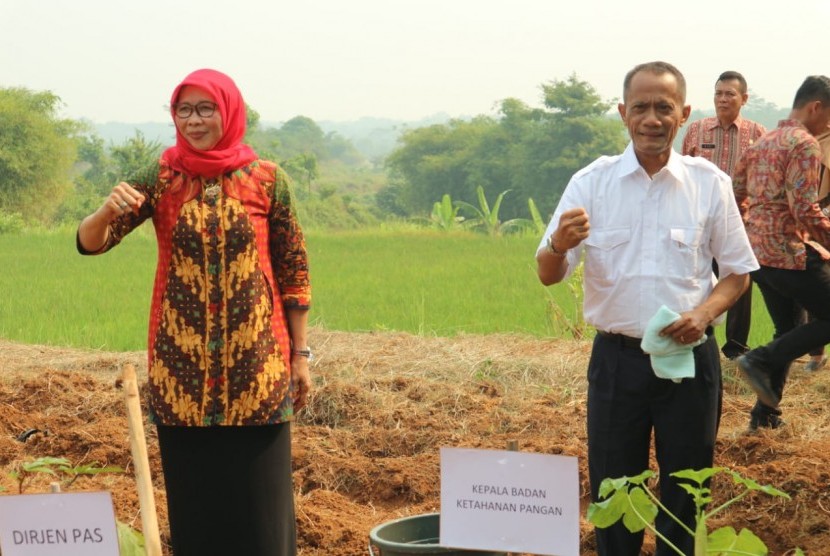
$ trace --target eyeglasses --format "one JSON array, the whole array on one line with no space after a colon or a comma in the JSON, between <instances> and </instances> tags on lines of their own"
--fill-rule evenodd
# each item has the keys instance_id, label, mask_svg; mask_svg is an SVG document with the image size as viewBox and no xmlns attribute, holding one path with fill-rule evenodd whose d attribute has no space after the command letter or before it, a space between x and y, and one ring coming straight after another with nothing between
<instances>
[{"instance_id":1,"label":"eyeglasses","mask_svg":"<svg viewBox=\"0 0 830 556\"><path fill-rule=\"evenodd\" d=\"M217 104L212 102L205 101L197 103L195 106L190 104L176 104L174 107L174 112L177 118L186 119L192 116L195 111L198 116L203 118L207 118L212 116L217 108Z\"/></svg>"}]
</instances>

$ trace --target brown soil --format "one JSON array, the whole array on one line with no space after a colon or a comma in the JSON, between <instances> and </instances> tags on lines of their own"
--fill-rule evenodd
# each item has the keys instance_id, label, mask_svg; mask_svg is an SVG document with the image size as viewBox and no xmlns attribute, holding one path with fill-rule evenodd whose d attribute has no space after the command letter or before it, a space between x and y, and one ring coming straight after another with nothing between
<instances>
[{"instance_id":1,"label":"brown soil","mask_svg":"<svg viewBox=\"0 0 830 556\"><path fill-rule=\"evenodd\" d=\"M515 439L523 451L578 456L583 504L587 502L584 375L590 344L507 335L427 338L395 333L350 334L313 329L310 337L318 356L312 368L316 382L311 403L294 427L294 472L300 555L365 556L371 528L394 518L439 510L439 447L447 446L501 449ZM122 392L117 385L124 363L135 364L142 385L147 376L143 352L115 353L18 344L0 340L0 465L0 483L8 493L18 489L8 474L19 462L43 456L65 457L76 465L95 462L125 468L127 473L82 477L63 490L111 490L119 520L141 527ZM733 506L711 525L750 529L762 538L773 555L787 554L798 545L810 555L830 554L830 410L830 369L811 374L795 369L782 405L788 423L783 429L747 434L746 426L752 398L730 362L724 361L725 400L716 463L791 494L792 500L752 495ZM155 431L145 424L163 542L167 534L165 502ZM583 520L581 530L581 554L594 555L591 527ZM26 492L45 492L52 477L37 475L26 486ZM716 504L736 489L724 480L714 483ZM34 429L25 442L16 437ZM647 553L654 541L647 539Z\"/></svg>"}]
</instances>

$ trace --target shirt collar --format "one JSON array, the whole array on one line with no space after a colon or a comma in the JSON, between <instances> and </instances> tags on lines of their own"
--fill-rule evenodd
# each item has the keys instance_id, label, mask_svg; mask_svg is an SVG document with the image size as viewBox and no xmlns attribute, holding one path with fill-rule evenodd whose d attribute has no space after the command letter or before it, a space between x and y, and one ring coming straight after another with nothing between
<instances>
[{"instance_id":1,"label":"shirt collar","mask_svg":"<svg viewBox=\"0 0 830 556\"><path fill-rule=\"evenodd\" d=\"M621 177L632 174L639 170L645 174L645 170L641 166L636 156L632 141L629 142L621 157ZM683 175L684 170L681 159L682 157L672 148L666 165L658 173L662 172L666 169L678 182Z\"/></svg>"},{"instance_id":2,"label":"shirt collar","mask_svg":"<svg viewBox=\"0 0 830 556\"><path fill-rule=\"evenodd\" d=\"M721 125L717 116L708 118L704 125L709 130L711 130L722 126ZM727 130L734 126L738 129L741 129L742 124L743 120L740 114L729 127L725 128Z\"/></svg>"},{"instance_id":3,"label":"shirt collar","mask_svg":"<svg viewBox=\"0 0 830 556\"><path fill-rule=\"evenodd\" d=\"M779 121L777 127L781 128L788 127L798 127L806 130L807 128L799 120L793 119L783 119Z\"/></svg>"},{"instance_id":4,"label":"shirt collar","mask_svg":"<svg viewBox=\"0 0 830 556\"><path fill-rule=\"evenodd\" d=\"M642 168L641 167L634 151L633 142L630 140L621 157L621 176L627 176Z\"/></svg>"}]
</instances>

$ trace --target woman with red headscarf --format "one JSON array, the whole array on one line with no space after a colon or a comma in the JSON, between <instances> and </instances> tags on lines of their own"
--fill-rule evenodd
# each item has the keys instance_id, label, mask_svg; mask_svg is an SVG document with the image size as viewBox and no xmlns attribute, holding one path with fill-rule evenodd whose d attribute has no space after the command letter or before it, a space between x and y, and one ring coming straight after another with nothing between
<instances>
[{"instance_id":1,"label":"woman with red headscarf","mask_svg":"<svg viewBox=\"0 0 830 556\"><path fill-rule=\"evenodd\" d=\"M293 210L288 178L276 164L260 159L243 141L246 123L245 104L233 80L218 71L205 69L192 72L173 91L170 111L176 127L176 145L163 152L159 165L147 178L117 184L99 209L81 222L76 242L82 254L100 254L116 246L122 238L145 220L152 219L159 244L148 335L148 376L151 419L156 423L165 482L172 548L175 556L225 554L282 556L295 554L296 540L292 482L289 421L306 403L310 385L306 331L310 294L305 243Z\"/></svg>"}]
</instances>

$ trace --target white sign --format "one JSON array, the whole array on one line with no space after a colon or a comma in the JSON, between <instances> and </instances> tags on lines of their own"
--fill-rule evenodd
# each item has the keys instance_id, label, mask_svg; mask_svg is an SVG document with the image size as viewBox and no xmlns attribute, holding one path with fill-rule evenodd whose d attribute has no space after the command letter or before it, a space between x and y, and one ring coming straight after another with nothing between
<instances>
[{"instance_id":1,"label":"white sign","mask_svg":"<svg viewBox=\"0 0 830 556\"><path fill-rule=\"evenodd\" d=\"M85 492L77 493L14 495L0 496L0 548L3 556L119 556L119 550L115 516L110 492Z\"/></svg>"},{"instance_id":2,"label":"white sign","mask_svg":"<svg viewBox=\"0 0 830 556\"><path fill-rule=\"evenodd\" d=\"M579 485L577 457L506 451L451 448L440 448L441 478L440 545L453 548L527 553L540 555L563 556L579 556Z\"/></svg>"}]
</instances>

